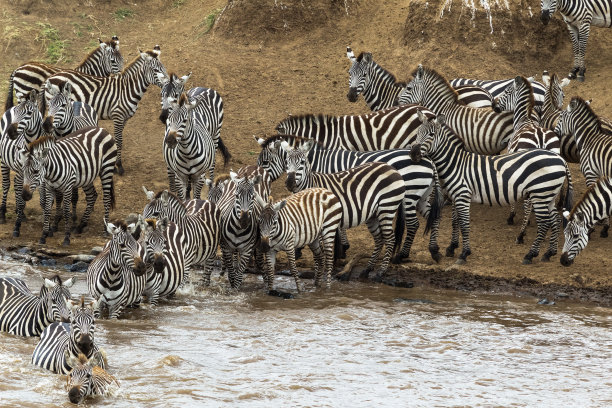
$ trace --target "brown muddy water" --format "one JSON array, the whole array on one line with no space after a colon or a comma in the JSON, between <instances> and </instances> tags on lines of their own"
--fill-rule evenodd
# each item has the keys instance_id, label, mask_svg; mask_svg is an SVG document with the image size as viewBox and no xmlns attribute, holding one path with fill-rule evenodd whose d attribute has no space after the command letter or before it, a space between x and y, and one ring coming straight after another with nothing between
<instances>
[{"instance_id":1,"label":"brown muddy water","mask_svg":"<svg viewBox=\"0 0 612 408\"><path fill-rule=\"evenodd\" d=\"M213 288L206 291L188 284L176 297L153 308L145 304L139 309L131 309L118 321L97 320L96 341L108 352L109 370L122 384L116 395L86 400L84 406L109 407L211 407L230 406L261 407L290 406L328 407L481 406L612 406L612 310L587 304L565 303L538 306L537 299L522 299L416 288L408 289L372 284L334 282L330 290L304 293L292 300L268 297L261 292L261 278L249 274L243 290L237 294L225 294L226 279L213 280ZM71 406L64 390L65 377L31 366L30 359L37 340L0 333L0 407ZM0 264L2 275L24 278L32 290L39 290L43 270L7 262ZM74 297L87 292L84 273L72 290ZM293 290L292 278L278 277L279 287Z\"/></svg>"}]
</instances>

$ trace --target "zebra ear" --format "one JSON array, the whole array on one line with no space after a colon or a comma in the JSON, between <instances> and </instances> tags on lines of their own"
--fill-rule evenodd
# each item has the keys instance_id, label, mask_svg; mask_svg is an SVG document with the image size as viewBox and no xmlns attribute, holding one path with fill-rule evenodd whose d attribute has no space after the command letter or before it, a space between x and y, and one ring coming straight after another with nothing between
<instances>
[{"instance_id":1,"label":"zebra ear","mask_svg":"<svg viewBox=\"0 0 612 408\"><path fill-rule=\"evenodd\" d=\"M156 223L157 227L158 228L163 232L165 232L168 227L169 219L166 217L164 217Z\"/></svg>"},{"instance_id":2,"label":"zebra ear","mask_svg":"<svg viewBox=\"0 0 612 408\"><path fill-rule=\"evenodd\" d=\"M236 173L232 171L230 171L230 176L231 180L235 182L237 178L238 178L237 173Z\"/></svg>"},{"instance_id":3,"label":"zebra ear","mask_svg":"<svg viewBox=\"0 0 612 408\"><path fill-rule=\"evenodd\" d=\"M568 106L568 111L570 111L577 108L578 104L578 100L574 98L573 98ZM587 104L590 104L590 102L587 102Z\"/></svg>"},{"instance_id":4,"label":"zebra ear","mask_svg":"<svg viewBox=\"0 0 612 408\"><path fill-rule=\"evenodd\" d=\"M287 141L283 141L281 144L281 148L287 152L290 152L292 150L288 142Z\"/></svg>"},{"instance_id":5,"label":"zebra ear","mask_svg":"<svg viewBox=\"0 0 612 408\"><path fill-rule=\"evenodd\" d=\"M18 156L19 160L23 167L24 166L25 166L29 157L29 152L27 149L27 147L18 150Z\"/></svg>"},{"instance_id":6,"label":"zebra ear","mask_svg":"<svg viewBox=\"0 0 612 408\"><path fill-rule=\"evenodd\" d=\"M181 76L181 81L184 85L185 84L192 74L192 72L189 72L189 74L182 77Z\"/></svg>"},{"instance_id":7,"label":"zebra ear","mask_svg":"<svg viewBox=\"0 0 612 408\"><path fill-rule=\"evenodd\" d=\"M516 76L514 81L515 87L516 87L522 84L523 80L522 82L522 77L520 76Z\"/></svg>"},{"instance_id":8,"label":"zebra ear","mask_svg":"<svg viewBox=\"0 0 612 408\"><path fill-rule=\"evenodd\" d=\"M168 205L168 203L169 195L168 190L164 190L161 195L161 200L163 205Z\"/></svg>"},{"instance_id":9,"label":"zebra ear","mask_svg":"<svg viewBox=\"0 0 612 408\"><path fill-rule=\"evenodd\" d=\"M563 212L563 217L569 221L570 219L570 212L566 210L564 211Z\"/></svg>"},{"instance_id":10,"label":"zebra ear","mask_svg":"<svg viewBox=\"0 0 612 408\"><path fill-rule=\"evenodd\" d=\"M77 277L73 277L63 282L63 284L62 285L67 288L71 288L77 280Z\"/></svg>"},{"instance_id":11,"label":"zebra ear","mask_svg":"<svg viewBox=\"0 0 612 408\"><path fill-rule=\"evenodd\" d=\"M37 101L38 96L38 92L35 90L31 90L28 94L28 100L31 102L36 103Z\"/></svg>"},{"instance_id":12,"label":"zebra ear","mask_svg":"<svg viewBox=\"0 0 612 408\"><path fill-rule=\"evenodd\" d=\"M99 46L101 50L105 50L108 46L108 44L107 44L99 38L98 37L99 42Z\"/></svg>"},{"instance_id":13,"label":"zebra ear","mask_svg":"<svg viewBox=\"0 0 612 408\"><path fill-rule=\"evenodd\" d=\"M63 87L62 92L66 97L70 98L70 97L72 90L72 85L68 82L66 82Z\"/></svg>"},{"instance_id":14,"label":"zebra ear","mask_svg":"<svg viewBox=\"0 0 612 408\"><path fill-rule=\"evenodd\" d=\"M148 200L151 201L154 199L154 192L152 191L147 190L145 186L142 186L142 188Z\"/></svg>"},{"instance_id":15,"label":"zebra ear","mask_svg":"<svg viewBox=\"0 0 612 408\"><path fill-rule=\"evenodd\" d=\"M415 78L417 79L421 79L423 75L424 71L423 65L421 64L419 64L416 71Z\"/></svg>"},{"instance_id":16,"label":"zebra ear","mask_svg":"<svg viewBox=\"0 0 612 408\"><path fill-rule=\"evenodd\" d=\"M533 83L535 81L535 77L533 76L528 77L526 78L529 83Z\"/></svg>"},{"instance_id":17,"label":"zebra ear","mask_svg":"<svg viewBox=\"0 0 612 408\"><path fill-rule=\"evenodd\" d=\"M353 52L353 51L350 46L347 46L347 57L351 62L355 62L356 60L356 58Z\"/></svg>"},{"instance_id":18,"label":"zebra ear","mask_svg":"<svg viewBox=\"0 0 612 408\"><path fill-rule=\"evenodd\" d=\"M546 70L544 70L542 74L542 80L545 86L548 87L550 86L551 78L551 77L548 71Z\"/></svg>"},{"instance_id":19,"label":"zebra ear","mask_svg":"<svg viewBox=\"0 0 612 408\"><path fill-rule=\"evenodd\" d=\"M366 63L370 63L372 60L372 54L370 53L363 53L362 56L362 61Z\"/></svg>"},{"instance_id":20,"label":"zebra ear","mask_svg":"<svg viewBox=\"0 0 612 408\"><path fill-rule=\"evenodd\" d=\"M268 205L267 204L263 199L257 192L255 195L255 200L260 207L264 208Z\"/></svg>"},{"instance_id":21,"label":"zebra ear","mask_svg":"<svg viewBox=\"0 0 612 408\"><path fill-rule=\"evenodd\" d=\"M112 235L115 233L116 228L114 224L106 221L105 219L105 224L107 232Z\"/></svg>"},{"instance_id":22,"label":"zebra ear","mask_svg":"<svg viewBox=\"0 0 612 408\"><path fill-rule=\"evenodd\" d=\"M583 213L578 211L574 213L574 216L577 222L581 224L584 223L585 219L585 217Z\"/></svg>"},{"instance_id":23,"label":"zebra ear","mask_svg":"<svg viewBox=\"0 0 612 408\"><path fill-rule=\"evenodd\" d=\"M426 123L428 122L428 118L427 117L421 110L417 109L417 114L418 118L421 123Z\"/></svg>"},{"instance_id":24,"label":"zebra ear","mask_svg":"<svg viewBox=\"0 0 612 408\"><path fill-rule=\"evenodd\" d=\"M286 205L287 204L286 200L283 200L278 203L274 204L273 209L277 212L281 211Z\"/></svg>"},{"instance_id":25,"label":"zebra ear","mask_svg":"<svg viewBox=\"0 0 612 408\"><path fill-rule=\"evenodd\" d=\"M300 146L300 150L305 153L307 153L313 148L315 144L313 140L307 140Z\"/></svg>"},{"instance_id":26,"label":"zebra ear","mask_svg":"<svg viewBox=\"0 0 612 408\"><path fill-rule=\"evenodd\" d=\"M163 74L165 73L157 72L156 75L159 81L163 84L167 84L170 80L167 75ZM168 100L170 99L169 97Z\"/></svg>"},{"instance_id":27,"label":"zebra ear","mask_svg":"<svg viewBox=\"0 0 612 408\"><path fill-rule=\"evenodd\" d=\"M53 281L46 278L44 280L44 286L48 289L52 289L58 284Z\"/></svg>"},{"instance_id":28,"label":"zebra ear","mask_svg":"<svg viewBox=\"0 0 612 408\"><path fill-rule=\"evenodd\" d=\"M444 114L441 114L437 116L436 120L439 125L445 125L446 121L446 119Z\"/></svg>"},{"instance_id":29,"label":"zebra ear","mask_svg":"<svg viewBox=\"0 0 612 408\"><path fill-rule=\"evenodd\" d=\"M569 78L563 78L563 80L559 83L559 87L562 88L563 88L571 83L569 82L571 82Z\"/></svg>"},{"instance_id":30,"label":"zebra ear","mask_svg":"<svg viewBox=\"0 0 612 408\"><path fill-rule=\"evenodd\" d=\"M253 135L254 138L257 143L261 146L265 141L264 139L260 137L259 139L257 136Z\"/></svg>"}]
</instances>

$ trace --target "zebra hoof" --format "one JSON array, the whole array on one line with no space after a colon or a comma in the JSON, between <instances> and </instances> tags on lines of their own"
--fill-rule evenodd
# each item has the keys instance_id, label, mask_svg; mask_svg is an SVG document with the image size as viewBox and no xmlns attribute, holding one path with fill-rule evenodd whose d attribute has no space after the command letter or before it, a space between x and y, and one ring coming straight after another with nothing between
<instances>
[{"instance_id":1,"label":"zebra hoof","mask_svg":"<svg viewBox=\"0 0 612 408\"><path fill-rule=\"evenodd\" d=\"M57 231L57 229L53 230L55 229L51 228L48 233L47 236L49 237L53 237L55 231Z\"/></svg>"},{"instance_id":2,"label":"zebra hoof","mask_svg":"<svg viewBox=\"0 0 612 408\"><path fill-rule=\"evenodd\" d=\"M603 238L607 238L608 236L608 228L606 227L604 227L600 233L600 237Z\"/></svg>"},{"instance_id":3,"label":"zebra hoof","mask_svg":"<svg viewBox=\"0 0 612 408\"><path fill-rule=\"evenodd\" d=\"M550 262L550 255L546 254L545 254L541 257L541 261L544 262Z\"/></svg>"},{"instance_id":4,"label":"zebra hoof","mask_svg":"<svg viewBox=\"0 0 612 408\"><path fill-rule=\"evenodd\" d=\"M532 259L528 258L524 258L522 262L523 265L531 265L532 263Z\"/></svg>"},{"instance_id":5,"label":"zebra hoof","mask_svg":"<svg viewBox=\"0 0 612 408\"><path fill-rule=\"evenodd\" d=\"M12 237L16 237L15 238L20 236L20 231L16 230L14 230L12 235L14 236Z\"/></svg>"},{"instance_id":6,"label":"zebra hoof","mask_svg":"<svg viewBox=\"0 0 612 408\"><path fill-rule=\"evenodd\" d=\"M454 254L455 248L450 247L446 249L445 254L446 257L454 257Z\"/></svg>"},{"instance_id":7,"label":"zebra hoof","mask_svg":"<svg viewBox=\"0 0 612 408\"><path fill-rule=\"evenodd\" d=\"M119 176L123 176L124 174L124 169L121 163L118 163L115 167L115 173L119 175Z\"/></svg>"},{"instance_id":8,"label":"zebra hoof","mask_svg":"<svg viewBox=\"0 0 612 408\"><path fill-rule=\"evenodd\" d=\"M455 263L458 265L465 265L467 263L466 259L458 258Z\"/></svg>"},{"instance_id":9,"label":"zebra hoof","mask_svg":"<svg viewBox=\"0 0 612 408\"><path fill-rule=\"evenodd\" d=\"M342 274L337 274L336 277L337 280L340 281L346 282L350 280L350 273L346 273Z\"/></svg>"},{"instance_id":10,"label":"zebra hoof","mask_svg":"<svg viewBox=\"0 0 612 408\"><path fill-rule=\"evenodd\" d=\"M46 244L46 237L41 237L39 240L39 244Z\"/></svg>"},{"instance_id":11,"label":"zebra hoof","mask_svg":"<svg viewBox=\"0 0 612 408\"><path fill-rule=\"evenodd\" d=\"M514 225L514 215L510 215L507 219L507 224L510 225Z\"/></svg>"},{"instance_id":12,"label":"zebra hoof","mask_svg":"<svg viewBox=\"0 0 612 408\"><path fill-rule=\"evenodd\" d=\"M275 290L269 290L268 293L269 296L282 297L280 298L287 299L293 299L294 297L294 295L290 293L286 292L279 291Z\"/></svg>"},{"instance_id":13,"label":"zebra hoof","mask_svg":"<svg viewBox=\"0 0 612 408\"><path fill-rule=\"evenodd\" d=\"M524 240L523 235L519 235L519 237L518 235L515 241L516 244L524 244Z\"/></svg>"},{"instance_id":14,"label":"zebra hoof","mask_svg":"<svg viewBox=\"0 0 612 408\"><path fill-rule=\"evenodd\" d=\"M6 224L6 219L3 215L1 218L0 216L0 224Z\"/></svg>"},{"instance_id":15,"label":"zebra hoof","mask_svg":"<svg viewBox=\"0 0 612 408\"><path fill-rule=\"evenodd\" d=\"M400 264L403 262L409 262L409 259L406 259L406 261L403 261L403 259L401 255L397 255L393 257L392 256L391 263L394 264Z\"/></svg>"},{"instance_id":16,"label":"zebra hoof","mask_svg":"<svg viewBox=\"0 0 612 408\"><path fill-rule=\"evenodd\" d=\"M585 76L583 75L578 75L576 78L578 82L584 82L585 80Z\"/></svg>"},{"instance_id":17,"label":"zebra hoof","mask_svg":"<svg viewBox=\"0 0 612 408\"><path fill-rule=\"evenodd\" d=\"M70 240L69 238L65 238L63 242L62 243L63 246L69 246L70 244Z\"/></svg>"},{"instance_id":18,"label":"zebra hoof","mask_svg":"<svg viewBox=\"0 0 612 408\"><path fill-rule=\"evenodd\" d=\"M431 254L432 259L437 263L439 263L441 261L442 257L442 255L438 252Z\"/></svg>"}]
</instances>

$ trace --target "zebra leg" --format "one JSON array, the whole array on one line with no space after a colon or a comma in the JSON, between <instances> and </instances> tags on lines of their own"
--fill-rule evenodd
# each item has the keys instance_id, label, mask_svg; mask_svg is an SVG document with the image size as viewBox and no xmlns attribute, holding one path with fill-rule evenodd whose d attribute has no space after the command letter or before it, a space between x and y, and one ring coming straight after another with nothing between
<instances>
[{"instance_id":1,"label":"zebra leg","mask_svg":"<svg viewBox=\"0 0 612 408\"><path fill-rule=\"evenodd\" d=\"M319 237L309 244L309 248L310 248L313 254L314 264L314 281L315 287L319 287L320 285L322 274L324 270L325 266L325 261L322 246L322 239L323 238ZM296 279L296 286L298 285ZM296 276L297 278L297 271Z\"/></svg>"},{"instance_id":2,"label":"zebra leg","mask_svg":"<svg viewBox=\"0 0 612 408\"><path fill-rule=\"evenodd\" d=\"M347 236L346 229L341 227L340 229L339 227L339 234L341 245L341 249L340 247L338 258L341 259L345 259L346 257L346 251L350 248L350 244Z\"/></svg>"},{"instance_id":3,"label":"zebra leg","mask_svg":"<svg viewBox=\"0 0 612 408\"><path fill-rule=\"evenodd\" d=\"M6 208L7 198L10 187L10 169L3 161L0 166L0 170L2 174L2 202L0 206L0 224L6 224Z\"/></svg>"},{"instance_id":4,"label":"zebra leg","mask_svg":"<svg viewBox=\"0 0 612 408\"><path fill-rule=\"evenodd\" d=\"M235 278L235 274L234 259L233 250L226 245L222 243L221 247L222 253L222 258L224 266L227 272L229 284L233 289L233 282Z\"/></svg>"},{"instance_id":5,"label":"zebra leg","mask_svg":"<svg viewBox=\"0 0 612 408\"><path fill-rule=\"evenodd\" d=\"M578 62L576 66L580 67L577 74L577 80L580 82L584 82L585 78L585 73L586 69L585 62L585 58L587 42L590 32L591 18L587 18L582 21L580 26L578 30L578 56L577 54Z\"/></svg>"},{"instance_id":6,"label":"zebra leg","mask_svg":"<svg viewBox=\"0 0 612 408\"><path fill-rule=\"evenodd\" d=\"M174 172L168 167L167 168L167 172L169 184L169 191L175 194L177 193L176 184L176 176Z\"/></svg>"},{"instance_id":7,"label":"zebra leg","mask_svg":"<svg viewBox=\"0 0 612 408\"><path fill-rule=\"evenodd\" d=\"M177 195L181 201L185 201L186 199L186 195L189 184L189 179L183 179L185 178L177 176L175 177L176 187L177 191L176 192Z\"/></svg>"},{"instance_id":8,"label":"zebra leg","mask_svg":"<svg viewBox=\"0 0 612 408\"><path fill-rule=\"evenodd\" d=\"M295 257L295 253L293 248L289 248L286 252L288 260L290 270L295 282L297 292L300 293L301 291L299 277L297 269Z\"/></svg>"},{"instance_id":9,"label":"zebra leg","mask_svg":"<svg viewBox=\"0 0 612 408\"><path fill-rule=\"evenodd\" d=\"M551 229L551 233L548 251L542 256L541 261L546 262L550 261L550 257L557 254L558 242L560 228L561 222L561 217L556 209L552 205L551 207L549 221Z\"/></svg>"},{"instance_id":10,"label":"zebra leg","mask_svg":"<svg viewBox=\"0 0 612 408\"><path fill-rule=\"evenodd\" d=\"M24 208L25 210L25 201L22 196L23 186L23 174L20 172L16 172L14 179L14 186L16 201L16 209L17 217L14 228L13 233L13 237L20 237L20 229L22 221L25 219Z\"/></svg>"},{"instance_id":11,"label":"zebra leg","mask_svg":"<svg viewBox=\"0 0 612 408\"><path fill-rule=\"evenodd\" d=\"M546 235L550 226L551 218L549 209L547 204L539 202L540 203L534 203L534 211L536 216L537 228L537 236L532 245L529 252L524 256L523 264L531 264L533 258L539 255L540 246Z\"/></svg>"},{"instance_id":12,"label":"zebra leg","mask_svg":"<svg viewBox=\"0 0 612 408\"><path fill-rule=\"evenodd\" d=\"M110 210L114 207L115 203L115 189L112 169L105 168L100 175L100 179L102 188L103 199L104 213L104 219L107 223L110 215ZM108 234L105 228L104 230L104 234Z\"/></svg>"},{"instance_id":13,"label":"zebra leg","mask_svg":"<svg viewBox=\"0 0 612 408\"><path fill-rule=\"evenodd\" d=\"M205 182L203 178L202 177L198 177L194 183L193 196L194 199L200 199L201 197L201 192L203 188Z\"/></svg>"},{"instance_id":14,"label":"zebra leg","mask_svg":"<svg viewBox=\"0 0 612 408\"><path fill-rule=\"evenodd\" d=\"M123 176L124 172L124 169L122 165L122 133L125 126L126 119L120 117L113 118L115 140L117 148L117 155L115 165L116 172L119 176Z\"/></svg>"},{"instance_id":15,"label":"zebra leg","mask_svg":"<svg viewBox=\"0 0 612 408\"><path fill-rule=\"evenodd\" d=\"M77 213L78 193L78 188L74 188L76 189L73 189L72 198L72 216L73 222L76 222L77 220Z\"/></svg>"},{"instance_id":16,"label":"zebra leg","mask_svg":"<svg viewBox=\"0 0 612 408\"><path fill-rule=\"evenodd\" d=\"M214 264L214 259L210 258L212 259L207 259L205 262L204 271L202 277L202 285L207 287L210 286L211 275L213 270Z\"/></svg>"},{"instance_id":17,"label":"zebra leg","mask_svg":"<svg viewBox=\"0 0 612 408\"><path fill-rule=\"evenodd\" d=\"M62 210L63 212L63 196L61 192L57 192L56 195L56 215L55 215L53 224L50 228L48 237L53 237L53 234L58 231L59 227L59 224L62 219L63 215Z\"/></svg>"},{"instance_id":18,"label":"zebra leg","mask_svg":"<svg viewBox=\"0 0 612 408\"><path fill-rule=\"evenodd\" d=\"M580 53L579 36L579 32L578 27L573 25L567 24L567 26L570 36L572 44L572 48L574 57L574 65L572 69L568 75L568 78L573 80L577 78L577 74L580 69L580 64L579 57Z\"/></svg>"},{"instance_id":19,"label":"zebra leg","mask_svg":"<svg viewBox=\"0 0 612 408\"><path fill-rule=\"evenodd\" d=\"M519 244L523 244L524 242L524 238L526 234L526 229L529 224L529 219L531 214L532 206L531 200L527 198L524 202L523 206L524 212L524 216L523 221L520 232L516 239L516 243Z\"/></svg>"},{"instance_id":20,"label":"zebra leg","mask_svg":"<svg viewBox=\"0 0 612 408\"><path fill-rule=\"evenodd\" d=\"M83 187L86 197L86 208L79 224L76 229L76 232L80 234L88 224L89 219L94 208L98 195L95 186L92 184L87 186Z\"/></svg>"},{"instance_id":21,"label":"zebra leg","mask_svg":"<svg viewBox=\"0 0 612 408\"><path fill-rule=\"evenodd\" d=\"M452 230L451 241L450 245L446 249L446 257L454 257L454 252L459 246L459 224L458 220L457 207L454 201L452 209Z\"/></svg>"},{"instance_id":22,"label":"zebra leg","mask_svg":"<svg viewBox=\"0 0 612 408\"><path fill-rule=\"evenodd\" d=\"M516 212L515 203L512 203L510 206L510 213L507 219L507 224L510 225L514 225L514 217L516 216Z\"/></svg>"},{"instance_id":23,"label":"zebra leg","mask_svg":"<svg viewBox=\"0 0 612 408\"><path fill-rule=\"evenodd\" d=\"M64 220L65 224L65 237L62 245L66 246L70 245L70 239L72 224L72 218L70 213L71 209L72 193L72 187L67 187L63 192L63 204L62 202Z\"/></svg>"},{"instance_id":24,"label":"zebra leg","mask_svg":"<svg viewBox=\"0 0 612 408\"><path fill-rule=\"evenodd\" d=\"M399 255L391 261L396 264L402 262L410 262L409 257L412 244L413 244L416 233L419 227L419 223L418 219L416 215L416 208L411 202L412 206L405 202L405 215L406 237L402 248Z\"/></svg>"},{"instance_id":25,"label":"zebra leg","mask_svg":"<svg viewBox=\"0 0 612 408\"><path fill-rule=\"evenodd\" d=\"M263 277L266 292L271 295L273 295L274 285L275 268L276 256L276 251L272 250L263 255L265 266Z\"/></svg>"},{"instance_id":26,"label":"zebra leg","mask_svg":"<svg viewBox=\"0 0 612 408\"><path fill-rule=\"evenodd\" d=\"M610 217L606 218L602 221L603 223L603 227L600 233L600 237L605 238L607 238L610 225L610 221L609 218Z\"/></svg>"},{"instance_id":27,"label":"zebra leg","mask_svg":"<svg viewBox=\"0 0 612 408\"><path fill-rule=\"evenodd\" d=\"M458 264L465 264L467 258L471 253L470 243L469 239L470 227L470 197L461 197L460 201L456 202L456 214L459 226L461 230L462 240L462 251L458 258L456 262Z\"/></svg>"},{"instance_id":28,"label":"zebra leg","mask_svg":"<svg viewBox=\"0 0 612 408\"><path fill-rule=\"evenodd\" d=\"M328 289L331 285L331 280L332 274L334 267L334 246L335 230L331 230L323 233L321 239L321 244L324 256L323 263L322 267L323 267L325 272L326 278L326 286Z\"/></svg>"},{"instance_id":29,"label":"zebra leg","mask_svg":"<svg viewBox=\"0 0 612 408\"><path fill-rule=\"evenodd\" d=\"M239 289L242 284L244 276L244 272L253 252L254 242L245 246L242 251L237 253L237 262L238 266L235 270L234 280L234 284L231 286L235 289Z\"/></svg>"}]
</instances>

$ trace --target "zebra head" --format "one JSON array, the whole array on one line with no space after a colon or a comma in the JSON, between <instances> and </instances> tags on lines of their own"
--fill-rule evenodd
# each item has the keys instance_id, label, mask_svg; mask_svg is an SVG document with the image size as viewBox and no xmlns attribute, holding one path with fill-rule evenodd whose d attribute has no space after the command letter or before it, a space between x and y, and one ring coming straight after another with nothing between
<instances>
[{"instance_id":1,"label":"zebra head","mask_svg":"<svg viewBox=\"0 0 612 408\"><path fill-rule=\"evenodd\" d=\"M52 93L52 97L48 102L48 112L43 123L44 132L51 133L56 129L62 130L66 128L70 119L73 115L71 100L70 98L72 90L72 86L69 82L65 82L60 92ZM52 88L48 80L44 89Z\"/></svg>"},{"instance_id":2,"label":"zebra head","mask_svg":"<svg viewBox=\"0 0 612 408\"><path fill-rule=\"evenodd\" d=\"M42 116L39 109L38 103L39 93L35 90L33 90L28 93L26 97L22 99L18 105L12 108L12 113L13 117L12 122L6 129L6 134L10 140L14 140L23 135L27 143L28 143L36 139L42 132Z\"/></svg>"},{"instance_id":3,"label":"zebra head","mask_svg":"<svg viewBox=\"0 0 612 408\"><path fill-rule=\"evenodd\" d=\"M167 216L159 219L146 219L146 225L144 242L146 249L147 256L146 259L146 265L152 265L155 273L163 273L164 268L168 266L168 263L164 255L164 251L166 242L166 232L169 222Z\"/></svg>"},{"instance_id":4,"label":"zebra head","mask_svg":"<svg viewBox=\"0 0 612 408\"><path fill-rule=\"evenodd\" d=\"M514 112L519 102L525 93L528 93L530 98L530 104L528 109L529 113L533 109L534 101L532 88L528 80L521 76L517 76L513 82L505 88L502 95L497 98L493 103L492 109L497 113L506 112Z\"/></svg>"},{"instance_id":5,"label":"zebra head","mask_svg":"<svg viewBox=\"0 0 612 408\"><path fill-rule=\"evenodd\" d=\"M349 74L349 91L346 98L351 102L356 102L360 94L369 86L370 76L369 74L372 61L372 57L371 53L362 53L356 58L351 48L347 46L347 56L352 63L352 64L348 72Z\"/></svg>"},{"instance_id":6,"label":"zebra head","mask_svg":"<svg viewBox=\"0 0 612 408\"><path fill-rule=\"evenodd\" d=\"M46 317L48 321L61 322L70 322L70 311L67 304L71 297L69 289L73 286L77 279L76 276L63 282L57 275L50 279L45 279L39 295L46 305Z\"/></svg>"},{"instance_id":7,"label":"zebra head","mask_svg":"<svg viewBox=\"0 0 612 408\"><path fill-rule=\"evenodd\" d=\"M162 110L159 118L165 125L168 118L170 110L170 104L169 99L178 100L184 91L185 85L192 73L190 72L189 74L179 78L175 73L170 73L170 75L164 75L160 73L157 75L162 84L161 91L161 100Z\"/></svg>"},{"instance_id":8,"label":"zebra head","mask_svg":"<svg viewBox=\"0 0 612 408\"><path fill-rule=\"evenodd\" d=\"M285 141L281 143L281 147L286 153L286 167L287 173L286 186L289 191L295 193L300 191L308 187L308 181L311 174L311 166L307 156L308 152L313 148L315 144L311 139L298 146L293 148Z\"/></svg>"},{"instance_id":9,"label":"zebra head","mask_svg":"<svg viewBox=\"0 0 612 408\"><path fill-rule=\"evenodd\" d=\"M123 70L124 64L124 60L119 49L119 40L117 36L113 36L111 40L105 42L98 38L101 57L99 60L102 70L106 75L117 74Z\"/></svg>"},{"instance_id":10,"label":"zebra head","mask_svg":"<svg viewBox=\"0 0 612 408\"><path fill-rule=\"evenodd\" d=\"M571 82L568 78L563 78L561 81L557 75L558 74L553 74L551 78L547 71L544 71L542 78L546 88L544 99L549 101L552 107L556 108L556 109L561 111L565 95L563 89L566 86Z\"/></svg>"},{"instance_id":11,"label":"zebra head","mask_svg":"<svg viewBox=\"0 0 612 408\"><path fill-rule=\"evenodd\" d=\"M67 350L65 350L64 355L66 361L72 368L67 377L67 382L66 386L70 402L78 405L86 396L94 394L94 366L98 370L102 370L100 367L104 359L103 352L99 351L94 353L89 360L85 355L81 353L76 357Z\"/></svg>"},{"instance_id":12,"label":"zebra head","mask_svg":"<svg viewBox=\"0 0 612 408\"><path fill-rule=\"evenodd\" d=\"M269 175L272 182L279 178L281 174L285 171L285 161L281 154L280 147L282 140L267 143L263 138L258 138L254 136L256 141L261 147L261 151L257 159L257 166L264 168Z\"/></svg>"},{"instance_id":13,"label":"zebra head","mask_svg":"<svg viewBox=\"0 0 612 408\"><path fill-rule=\"evenodd\" d=\"M545 26L549 23L551 17L555 12L557 8L557 0L541 0L541 20Z\"/></svg>"},{"instance_id":14,"label":"zebra head","mask_svg":"<svg viewBox=\"0 0 612 408\"><path fill-rule=\"evenodd\" d=\"M26 201L30 201L35 190L43 183L46 176L46 167L48 160L48 156L49 148L45 147L35 147L31 145L19 151L22 168L23 181L22 192L22 198Z\"/></svg>"},{"instance_id":15,"label":"zebra head","mask_svg":"<svg viewBox=\"0 0 612 408\"><path fill-rule=\"evenodd\" d=\"M214 181L210 180L211 179L206 179L206 184L209 189L208 196L208 200L213 203L218 203L222 196L230 179L230 174L220 175L216 177Z\"/></svg>"},{"instance_id":16,"label":"zebra head","mask_svg":"<svg viewBox=\"0 0 612 408\"><path fill-rule=\"evenodd\" d=\"M574 136L576 139L576 143L579 150L581 147L581 135L586 132L583 131L586 126L591 127L591 126L599 128L601 127L598 116L595 114L590 106L590 101L586 101L579 97L573 97L566 109L561 112L556 126L554 130L560 138Z\"/></svg>"},{"instance_id":17,"label":"zebra head","mask_svg":"<svg viewBox=\"0 0 612 408\"><path fill-rule=\"evenodd\" d=\"M259 203L263 208L258 221L260 234L260 238L259 249L263 252L269 252L271 245L275 245L270 239L275 237L279 229L279 213L286 205L286 199L274 204L271 196L267 204L258 196L257 197Z\"/></svg>"},{"instance_id":18,"label":"zebra head","mask_svg":"<svg viewBox=\"0 0 612 408\"><path fill-rule=\"evenodd\" d=\"M70 322L71 326L70 333L70 343L76 346L79 351L88 356L94 347L94 335L95 331L94 314L94 303L87 305L85 303L83 295L77 304L74 303L68 300L67 304L70 308Z\"/></svg>"},{"instance_id":19,"label":"zebra head","mask_svg":"<svg viewBox=\"0 0 612 408\"><path fill-rule=\"evenodd\" d=\"M417 114L421 124L417 130L416 140L411 147L411 153L410 151L411 160L418 164L424 155L425 156L430 155L436 151L441 143L442 133L445 122L445 116L441 114L434 118L429 119L424 113L419 110L418 109Z\"/></svg>"},{"instance_id":20,"label":"zebra head","mask_svg":"<svg viewBox=\"0 0 612 408\"><path fill-rule=\"evenodd\" d=\"M425 82L425 72L423 66L419 65L413 75L414 77L412 81L408 82L398 95L398 96L394 105L415 104L422 105L425 98L426 83Z\"/></svg>"},{"instance_id":21,"label":"zebra head","mask_svg":"<svg viewBox=\"0 0 612 408\"><path fill-rule=\"evenodd\" d=\"M240 228L244 229L248 228L251 223L251 216L253 212L254 202L256 193L254 187L261 182L261 176L257 175L252 177L239 177L235 172L230 172L230 182L235 185L234 191L235 195L234 208L233 212L235 217L239 219Z\"/></svg>"},{"instance_id":22,"label":"zebra head","mask_svg":"<svg viewBox=\"0 0 612 408\"><path fill-rule=\"evenodd\" d=\"M163 86L163 81L159 78L168 76L167 75L167 72L159 57L161 55L161 51L159 45L155 45L153 50L144 52L140 51L140 56L145 62L145 75L147 84L154 84L162 88Z\"/></svg>"},{"instance_id":23,"label":"zebra head","mask_svg":"<svg viewBox=\"0 0 612 408\"><path fill-rule=\"evenodd\" d=\"M572 213L565 211L563 215L568 221L564 231L565 239L562 255L560 259L561 264L566 267L572 265L575 257L586 247L589 239L589 232L590 226L587 224L585 215L582 212L578 211Z\"/></svg>"},{"instance_id":24,"label":"zebra head","mask_svg":"<svg viewBox=\"0 0 612 408\"><path fill-rule=\"evenodd\" d=\"M128 226L122 221L118 221L117 225L105 222L107 232L111 234L111 239L108 244L111 263L114 265L122 265L131 269L136 276L142 276L146 271L146 266L143 259L144 249L134 238L128 231Z\"/></svg>"},{"instance_id":25,"label":"zebra head","mask_svg":"<svg viewBox=\"0 0 612 408\"><path fill-rule=\"evenodd\" d=\"M193 102L189 102L187 95L182 93L177 103L173 98L168 98L171 106L171 112L166 121L166 134L164 140L164 142L169 149L174 149L186 133L187 135L192 125L192 112L205 99L199 98Z\"/></svg>"}]
</instances>

